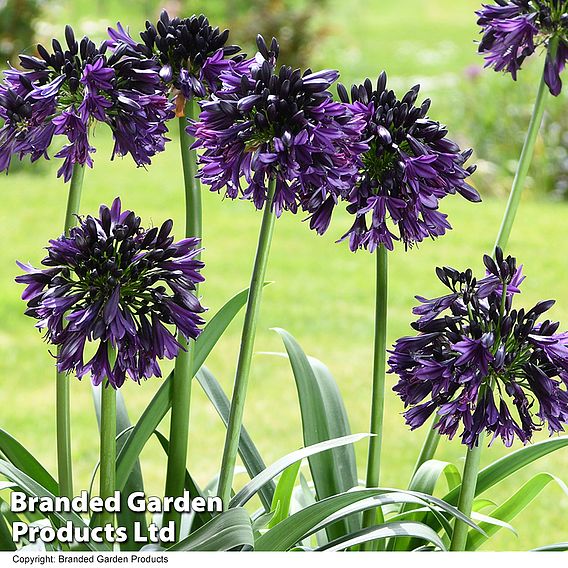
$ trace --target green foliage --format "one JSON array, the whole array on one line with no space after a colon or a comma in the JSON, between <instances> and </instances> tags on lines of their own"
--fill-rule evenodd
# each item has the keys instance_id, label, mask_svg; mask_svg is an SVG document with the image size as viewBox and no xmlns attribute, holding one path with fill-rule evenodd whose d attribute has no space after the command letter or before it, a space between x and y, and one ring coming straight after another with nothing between
<instances>
[{"instance_id":1,"label":"green foliage","mask_svg":"<svg viewBox=\"0 0 568 568\"><path fill-rule=\"evenodd\" d=\"M230 401L215 378L206 367L202 367L197 373L196 378L205 392L210 401L221 418L226 428L227 427L230 408ZM241 430L239 444L239 453L246 469L250 477L254 477L264 470L266 466L247 431L243 426ZM274 483L270 481L260 489L259 494L260 499L266 511L270 511L270 505L273 498L274 490Z\"/></svg>"},{"instance_id":2,"label":"green foliage","mask_svg":"<svg viewBox=\"0 0 568 568\"><path fill-rule=\"evenodd\" d=\"M477 532L468 534L466 550L471 551L475 550L499 530L508 527L508 522L512 520L531 503L550 482L555 482L568 496L568 489L564 483L555 476L547 473L540 473L533 477L526 483L515 493L502 504L493 511L488 519L481 522L479 526L485 531L486 535Z\"/></svg>"},{"instance_id":3,"label":"green foliage","mask_svg":"<svg viewBox=\"0 0 568 568\"><path fill-rule=\"evenodd\" d=\"M448 109L448 123L459 126L459 136L463 137L463 143L475 149L474 160L479 165L474 182L483 195L496 194L505 195L509 190L530 118L543 61L528 61L522 72L521 83L517 88L512 88L510 77L474 66L467 69L460 81L459 97L452 97L453 103ZM565 90L558 98L547 95L545 114L538 139L526 189L538 194L549 194L557 198L568 197L568 116L565 110L568 103L568 95Z\"/></svg>"},{"instance_id":4,"label":"green foliage","mask_svg":"<svg viewBox=\"0 0 568 568\"><path fill-rule=\"evenodd\" d=\"M309 360L295 339L283 329L276 329L277 333L282 337L292 368L296 384L301 412L304 444L308 446L323 441L350 435L351 430L342 397L335 381L327 368L318 360ZM310 457L309 462L317 498L322 499L348 490L358 485L357 469L354 449L352 445L338 448L332 451ZM361 527L361 519L353 515L344 523L339 523L329 528L328 533L331 538L338 538Z\"/></svg>"},{"instance_id":5,"label":"green foliage","mask_svg":"<svg viewBox=\"0 0 568 568\"><path fill-rule=\"evenodd\" d=\"M287 467L280 477L274 493L271 509L274 513L267 525L269 529L272 528L287 517L289 516L291 502L297 477L301 466L301 460Z\"/></svg>"},{"instance_id":6,"label":"green foliage","mask_svg":"<svg viewBox=\"0 0 568 568\"><path fill-rule=\"evenodd\" d=\"M293 452L283 457L268 467L257 475L238 492L231 500L229 504L229 508L244 506L262 487L273 479L291 465L305 458L336 448L351 444L366 438L369 434L355 434L314 444Z\"/></svg>"},{"instance_id":7,"label":"green foliage","mask_svg":"<svg viewBox=\"0 0 568 568\"><path fill-rule=\"evenodd\" d=\"M399 522L392 522L374 526L369 528L362 529L331 542L316 549L316 551L326 551L331 552L343 550L367 542L384 540L401 536L417 538L432 544L442 551L447 551L446 547L436 532L426 525L409 521L403 521Z\"/></svg>"},{"instance_id":8,"label":"green foliage","mask_svg":"<svg viewBox=\"0 0 568 568\"><path fill-rule=\"evenodd\" d=\"M148 406L132 431L118 454L116 478L119 490L124 487L137 461L141 451L168 411L171 406L171 397L170 390L172 373L170 374ZM238 293L225 304L206 326L196 342L193 361L192 376L196 373L204 362L207 356L230 323L246 302L247 289Z\"/></svg>"},{"instance_id":9,"label":"green foliage","mask_svg":"<svg viewBox=\"0 0 568 568\"><path fill-rule=\"evenodd\" d=\"M47 490L55 495L58 495L58 484L48 472L28 450L7 432L0 430L0 453L8 461L20 470L29 476L38 483L44 486Z\"/></svg>"},{"instance_id":10,"label":"green foliage","mask_svg":"<svg viewBox=\"0 0 568 568\"><path fill-rule=\"evenodd\" d=\"M31 497L46 498L52 499L56 496L12 464L4 460L0 460L0 474L17 485L19 489ZM55 512L53 513L47 513L48 517L52 520L55 526L60 522L65 522L70 521L73 526L84 527L87 525L80 516L74 513ZM89 542L85 544L90 551L110 551L108 545L94 542Z\"/></svg>"},{"instance_id":11,"label":"green foliage","mask_svg":"<svg viewBox=\"0 0 568 568\"><path fill-rule=\"evenodd\" d=\"M313 40L316 36L320 41L327 31L320 23L322 14L329 4L329 0L233 0L229 1L193 0L185 0L179 13L189 14L203 12L217 25L229 28L231 32L231 41L241 46L248 54L256 53L255 39L258 33L269 39L273 37L278 38L281 48L281 62L296 67L305 67L309 65L309 58L319 43Z\"/></svg>"},{"instance_id":12,"label":"green foliage","mask_svg":"<svg viewBox=\"0 0 568 568\"><path fill-rule=\"evenodd\" d=\"M15 64L17 63L17 55L22 52L33 54L33 47L35 36L35 24L40 15L41 4L41 0L7 0L0 4L0 60L2 64L7 60Z\"/></svg>"},{"instance_id":13,"label":"green foliage","mask_svg":"<svg viewBox=\"0 0 568 568\"><path fill-rule=\"evenodd\" d=\"M185 539L168 549L168 551L226 551L234 549L237 547L247 547L252 548L254 544L251 521L247 512L241 508L233 508L217 516Z\"/></svg>"}]
</instances>

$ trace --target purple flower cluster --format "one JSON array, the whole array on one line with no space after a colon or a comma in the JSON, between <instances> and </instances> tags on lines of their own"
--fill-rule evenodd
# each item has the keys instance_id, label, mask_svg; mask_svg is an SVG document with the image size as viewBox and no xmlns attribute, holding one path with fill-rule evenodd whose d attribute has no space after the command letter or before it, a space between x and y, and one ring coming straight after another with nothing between
<instances>
[{"instance_id":1,"label":"purple flower cluster","mask_svg":"<svg viewBox=\"0 0 568 568\"><path fill-rule=\"evenodd\" d=\"M178 114L183 114L183 101L195 98L202 99L217 91L221 87L220 74L245 58L243 54L237 55L241 48L234 45L226 45L229 34L228 30L220 32L218 27L213 28L204 15L170 19L168 13L164 10L155 26L147 20L145 31L139 33L143 43L137 43L119 22L116 29L109 28L109 34L115 46L125 44L136 50L148 58L155 60L160 67L160 77L174 95L182 95L178 99Z\"/></svg>"},{"instance_id":2,"label":"purple flower cluster","mask_svg":"<svg viewBox=\"0 0 568 568\"><path fill-rule=\"evenodd\" d=\"M438 417L436 428L451 439L461 427L461 441L470 447L477 446L484 430L493 435L491 441L499 436L507 447L517 438L524 443L530 441L534 432L547 423L550 434L563 431L568 419L568 333L557 333L560 324L549 320L537 321L555 302L541 301L528 311L512 308L514 295L518 294L523 280L522 269L512 257L503 258L502 250L496 249L495 260L485 255L486 276L478 281L470 269L462 272L446 267L437 269L437 276L451 292L434 300L418 297L420 304L413 312L420 317L412 326L420 333L416 336L400 338L395 344L389 360L390 372L398 374L400 380L394 388L408 408L404 414L407 424L413 429L420 427L435 412Z\"/></svg>"},{"instance_id":3,"label":"purple flower cluster","mask_svg":"<svg viewBox=\"0 0 568 568\"><path fill-rule=\"evenodd\" d=\"M327 70L318 72L294 70L287 66L276 67L279 48L274 38L269 48L260 35L257 39L259 52L255 58L240 62L220 75L224 85L207 101L201 102L202 110L199 121L192 123L188 130L196 139L195 147L202 148L200 178L215 191L225 190L225 195L233 199L239 196L252 201L258 209L264 208L269 180L275 180L274 212L279 216L284 209L295 213L300 205L307 209L314 203L318 204L336 200L338 195L352 187L357 173L356 158L367 146L360 141L363 121L344 105L334 101L328 89L338 78L338 72ZM244 189L241 184L243 180L247 183Z\"/></svg>"},{"instance_id":4,"label":"purple flower cluster","mask_svg":"<svg viewBox=\"0 0 568 568\"><path fill-rule=\"evenodd\" d=\"M439 201L448 195L458 193L470 201L480 201L479 195L466 181L476 167L464 165L471 155L471 150L462 152L456 143L447 138L447 130L443 125L427 118L430 100L425 101L419 106L415 105L420 87L415 86L399 100L393 91L387 88L387 78L384 72L379 76L375 86L368 78L363 84L352 86L350 98L343 84L338 89L340 99L351 112L363 119L365 127L362 137L368 148L360 160L357 180L342 196L349 204L346 210L355 216L355 221L343 238L348 238L351 251L363 248L373 252L380 244L392 251L395 240L401 240L407 248L429 237L436 238L451 228L446 215L438 211ZM330 200L312 208L311 226L321 233L327 228L332 207Z\"/></svg>"},{"instance_id":5,"label":"purple flower cluster","mask_svg":"<svg viewBox=\"0 0 568 568\"><path fill-rule=\"evenodd\" d=\"M564 0L495 0L496 4L485 5L477 12L479 24L482 28L483 37L479 46L479 52L485 56L487 66L492 66L497 71L509 72L515 80L524 60L535 52L540 45L544 45L547 50L545 73L545 80L552 94L556 96L560 94L562 87L560 75L568 60L568 3Z\"/></svg>"},{"instance_id":6,"label":"purple flower cluster","mask_svg":"<svg viewBox=\"0 0 568 568\"><path fill-rule=\"evenodd\" d=\"M68 25L65 31L66 49L54 38L51 52L41 45L37 47L39 57L20 55L21 70L8 69L0 86L0 118L4 123L0 130L0 171L7 170L13 155L23 157L29 154L32 161L45 157L55 135L65 135L68 142L55 156L64 160L57 174L67 181L71 178L74 164L92 166L92 154L95 150L89 139L89 129L96 121L110 125L115 143L113 156L130 154L138 166L150 164L151 157L165 148L165 121L173 115L173 109L164 93L156 64L127 46L122 46L107 55L107 41L98 47L86 37L77 43L72 29Z\"/></svg>"},{"instance_id":7,"label":"purple flower cluster","mask_svg":"<svg viewBox=\"0 0 568 568\"><path fill-rule=\"evenodd\" d=\"M158 359L174 358L181 347L170 328L174 327L187 339L196 339L203 321L200 314L205 310L193 293L197 283L204 280L200 272L204 264L198 259L198 239L188 238L175 243L170 233L173 225L171 221L165 221L160 228L144 229L140 226L141 220L131 211L122 211L118 197L110 207L101 206L98 218L91 217L81 218L79 226L72 228L69 235L50 241L42 270L18 263L26 273L16 278L17 282L26 284L22 297L28 304L26 314L38 320L37 328L46 330L46 340L59 348L57 367L60 372L75 372L79 378L90 372L94 385L106 380L116 389L123 385L127 375L135 381L161 375ZM90 350L93 343L96 350L95 355L85 363L85 348ZM110 355L114 351L116 360Z\"/></svg>"}]
</instances>

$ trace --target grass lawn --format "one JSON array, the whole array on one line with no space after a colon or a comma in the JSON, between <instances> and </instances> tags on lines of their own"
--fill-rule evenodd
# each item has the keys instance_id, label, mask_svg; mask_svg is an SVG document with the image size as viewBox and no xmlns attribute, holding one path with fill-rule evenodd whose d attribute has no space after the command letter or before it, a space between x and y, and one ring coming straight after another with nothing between
<instances>
[{"instance_id":1,"label":"grass lawn","mask_svg":"<svg viewBox=\"0 0 568 568\"><path fill-rule=\"evenodd\" d=\"M334 373L346 401L354 433L368 430L374 290L373 259L366 253L353 254L334 242L350 225L347 214L339 212L325 238L316 237L299 216L284 215L277 223L267 278L275 283L266 289L246 410L246 425L267 463L301 445L300 420L293 379L286 360L260 353L284 350L272 327L283 327L293 334L308 353L323 360ZM39 262L48 239L60 234L67 188L55 179L55 161L0 180L3 203L0 218L0 294L0 427L12 433L51 470L55 470L53 360L31 320L23 315L22 288L12 280L18 273L15 260ZM332 0L329 25L333 34L324 41L326 65L347 69L347 81L386 67L398 77L424 76L443 81L446 74L456 73L476 59L471 41L476 33L472 12L479 3L473 1L407 0L403 3ZM492 247L505 203L491 198L476 206L454 197L443 203L455 230L436 242L425 242L418 250L391 254L389 342L408 333L414 294L430 296L442 291L434 274L435 265L470 266L481 272L481 255ZM176 139L148 171L137 169L127 159L109 163L110 145L106 131L98 131L95 169L86 173L82 213L91 212L120 194L124 205L141 215L145 224L158 224L172 216L179 237L183 226L182 189ZM567 262L558 249L568 239L567 204L528 200L523 203L509 248L525 266L526 279L520 301L526 307L545 297L559 300L551 315L568 325ZM205 190L204 203L206 281L201 291L210 316L235 292L247 286L261 215L247 202L229 202ZM555 486L546 489L539 501L515 520L519 537L503 530L491 546L503 550L526 549L568 539L568 498ZM382 481L385 486L405 487L425 431L408 432L402 421L400 401L389 391L394 379L389 376ZM189 466L199 483L206 483L219 467L224 432L214 410L196 385L193 396ZM78 490L87 486L99 450L89 383L72 380L73 446ZM232 383L242 320L236 320L206 362L228 392ZM487 494L499 503L533 474L542 470L563 475L568 465L568 451L547 457ZM148 494L161 494L165 461L158 445L150 442L142 457ZM155 379L142 385L127 384L123 391L133 420L140 414L161 382ZM458 461L463 452L458 442L441 444L438 459ZM497 444L485 451L482 459L485 464L507 453ZM108 2L108 20L119 18L123 4ZM361 476L364 472L365 442L357 446ZM172 366L164 363L165 375Z\"/></svg>"}]
</instances>

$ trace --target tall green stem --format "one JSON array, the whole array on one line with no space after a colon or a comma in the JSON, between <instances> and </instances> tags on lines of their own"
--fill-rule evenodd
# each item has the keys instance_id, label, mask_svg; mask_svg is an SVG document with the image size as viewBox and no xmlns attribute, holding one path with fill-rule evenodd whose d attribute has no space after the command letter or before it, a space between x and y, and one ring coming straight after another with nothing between
<instances>
[{"instance_id":1,"label":"tall green stem","mask_svg":"<svg viewBox=\"0 0 568 568\"><path fill-rule=\"evenodd\" d=\"M194 342L186 340L182 334L178 334L178 340L183 348L179 353L176 359L172 384L172 406L170 428L170 443L166 478L165 495L172 497L182 496L184 490L189 432L189 422L192 380L191 369L193 365L194 347ZM179 126L180 146L184 176L186 223L185 231L186 237L193 237L202 238L202 213L200 181L197 177L197 152L190 149L195 139L186 132L187 117L192 118L198 115L198 107L196 101L189 101L186 105L186 116L178 118ZM175 521L176 535L179 536L180 520L180 513L173 511L164 516L164 525L171 521ZM198 288L194 293L198 295Z\"/></svg>"},{"instance_id":2,"label":"tall green stem","mask_svg":"<svg viewBox=\"0 0 568 568\"><path fill-rule=\"evenodd\" d=\"M70 391L69 376L65 373L57 372L56 377L56 427L57 449L57 460L59 487L59 495L73 498L73 479L71 445L70 406ZM69 190L64 226L64 233L68 234L70 229L75 225L80 202L85 169L83 165L75 164Z\"/></svg>"},{"instance_id":3,"label":"tall green stem","mask_svg":"<svg viewBox=\"0 0 568 568\"><path fill-rule=\"evenodd\" d=\"M433 458L439 445L440 435L434 427L434 425L437 421L437 417L435 417L429 430L414 468L411 480L422 465Z\"/></svg>"},{"instance_id":4,"label":"tall green stem","mask_svg":"<svg viewBox=\"0 0 568 568\"><path fill-rule=\"evenodd\" d=\"M515 176L503 220L496 240L495 247L505 248L508 242L512 228L520 202L522 192L533 156L538 133L543 119L548 88L545 82L545 74L543 70L532 115ZM553 38L550 43L549 49L551 56L554 56L558 43L558 38Z\"/></svg>"},{"instance_id":5,"label":"tall green stem","mask_svg":"<svg viewBox=\"0 0 568 568\"><path fill-rule=\"evenodd\" d=\"M267 265L274 227L275 216L272 207L276 184L276 179L270 179L256 253L248 296L232 398L220 474L219 494L226 508L231 496L232 484L243 418L244 409L258 320Z\"/></svg>"},{"instance_id":6,"label":"tall green stem","mask_svg":"<svg viewBox=\"0 0 568 568\"><path fill-rule=\"evenodd\" d=\"M383 439L386 357L387 325L388 297L388 256L387 249L381 245L376 252L376 284L375 317L374 356L372 391L370 432L375 435L370 438L368 454L366 483L366 487L378 487L380 478L381 454ZM381 511L370 509L365 512L363 518L363 527L369 527L374 525L378 515L380 520Z\"/></svg>"},{"instance_id":7,"label":"tall green stem","mask_svg":"<svg viewBox=\"0 0 568 568\"><path fill-rule=\"evenodd\" d=\"M101 416L100 439L100 489L99 493L101 498L105 499L112 496L116 488L116 391L110 384L104 385L103 383L101 390ZM103 510L98 517L98 524L103 527L108 524L113 524L114 520L114 513Z\"/></svg>"},{"instance_id":8,"label":"tall green stem","mask_svg":"<svg viewBox=\"0 0 568 568\"><path fill-rule=\"evenodd\" d=\"M458 508L465 516L470 517L472 510L472 506L476 488L483 440L481 435L476 446L467 450L464 467L458 504ZM466 545L469 526L463 522L456 519L456 523L451 541L450 550L455 551L464 551Z\"/></svg>"}]
</instances>

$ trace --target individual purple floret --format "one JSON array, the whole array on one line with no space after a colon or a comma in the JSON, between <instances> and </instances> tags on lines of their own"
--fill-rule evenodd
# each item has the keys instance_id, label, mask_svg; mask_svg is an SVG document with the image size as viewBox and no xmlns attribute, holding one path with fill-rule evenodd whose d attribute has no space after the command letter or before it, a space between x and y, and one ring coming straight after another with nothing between
<instances>
[{"instance_id":1,"label":"individual purple floret","mask_svg":"<svg viewBox=\"0 0 568 568\"><path fill-rule=\"evenodd\" d=\"M92 153L96 150L90 143L89 131L98 121L109 125L115 141L113 156L130 154L138 166L150 165L152 155L163 150L166 142L164 121L173 116L173 107L164 93L157 65L126 44L108 54L106 41L98 47L86 37L78 43L70 26L65 29L66 48L54 39L51 52L41 45L37 47L39 57L20 55L21 70L8 69L0 89L0 118L4 123L0 130L0 171L7 170L14 154L21 158L29 154L32 161L48 156L48 150L55 135L64 135L68 142L55 156L64 160L57 173L67 181L71 178L74 164L92 166Z\"/></svg>"},{"instance_id":2,"label":"individual purple floret","mask_svg":"<svg viewBox=\"0 0 568 568\"><path fill-rule=\"evenodd\" d=\"M176 106L179 116L183 115L184 102L193 98L202 99L217 91L221 85L220 75L234 64L241 61L246 56L239 54L240 48L235 45L227 45L229 30L220 31L218 27L212 28L207 18L203 15L186 18L171 18L164 9L156 25L146 21L145 31L139 33L143 43L136 42L119 22L117 28L108 30L114 48L124 43L149 58L155 60L160 68L160 78L176 98Z\"/></svg>"},{"instance_id":3,"label":"individual purple floret","mask_svg":"<svg viewBox=\"0 0 568 568\"><path fill-rule=\"evenodd\" d=\"M211 100L202 102L202 111L198 122L191 123L188 130L196 139L195 147L202 148L200 176L202 181L210 186L212 191L224 191L226 196L233 199L239 196L252 201L258 209L264 208L269 180L274 179L276 185L273 209L278 216L285 210L296 212L301 201L335 199L353 185L357 173L356 158L368 147L360 141L364 122L343 105L333 100L328 88L338 77L338 72L327 70L318 72L294 70L287 66L276 68L279 46L274 38L269 48L260 35L257 40L259 53L255 58L241 62L222 74L223 87L212 96Z\"/></svg>"},{"instance_id":4,"label":"individual purple floret","mask_svg":"<svg viewBox=\"0 0 568 568\"><path fill-rule=\"evenodd\" d=\"M504 258L501 249L496 249L495 260L485 255L486 276L478 281L470 269L462 272L446 267L437 269L437 276L450 291L447 295L429 300L419 297L420 305L412 311L420 317L411 325L420 333L416 336L400 338L395 344L389 359L390 371L399 375L399 381L394 388L405 404L404 416L411 429L419 428L433 413L437 415L436 429L452 439L459 430L462 442L471 448L477 445L484 431L492 435L491 443L499 436L507 447L517 438L523 443L530 441L534 432L547 425L550 435L563 431L568 419L568 333L557 333L560 323L547 320L539 322L539 318L552 307L554 301L541 301L528 311L513 308L513 300L523 280L522 269L511 256Z\"/></svg>"},{"instance_id":5,"label":"individual purple floret","mask_svg":"<svg viewBox=\"0 0 568 568\"><path fill-rule=\"evenodd\" d=\"M27 273L17 277L15 281L27 285L22 297L28 304L26 314L38 320L37 327L46 331L46 341L59 347L56 366L60 372L75 372L79 378L90 372L93 384L98 385L106 379L115 389L121 387L127 375L135 381L161 375L158 359L174 359L181 347L175 336L176 329L187 339L194 339L200 334L204 309L194 294L196 284L204 280L200 272L204 265L199 259L198 239L188 238L176 243L170 234L173 224L171 220L165 221L160 228L144 229L140 226L141 220L131 211L122 211L120 201L117 197L110 208L101 206L98 218L88 216L80 219L80 224L70 230L70 234L51 241L40 269L17 263ZM85 349L96 353L85 362Z\"/></svg>"},{"instance_id":6,"label":"individual purple floret","mask_svg":"<svg viewBox=\"0 0 568 568\"><path fill-rule=\"evenodd\" d=\"M348 238L351 251L363 248L373 252L380 244L392 251L395 240L401 240L407 249L429 237L434 238L442 235L451 228L446 215L438 210L440 200L448 195L458 193L470 201L480 201L479 195L466 181L476 167L464 165L471 155L471 150L462 152L456 143L449 139L445 127L427 117L430 99L416 107L419 86L413 87L402 99L398 99L393 91L387 88L387 77L384 72L379 76L375 86L368 78L363 84L352 86L350 97L343 84L338 87L339 96L347 108L364 120L365 126L362 138L369 147L360 160L357 180L342 197L349 203L347 209L355 218L352 226L342 239ZM311 227L322 233L327 227L334 203L330 199L318 201L312 199L307 208L312 212Z\"/></svg>"},{"instance_id":7,"label":"individual purple floret","mask_svg":"<svg viewBox=\"0 0 568 568\"><path fill-rule=\"evenodd\" d=\"M509 72L515 81L524 60L533 54L539 46L543 46L547 51L545 70L545 80L552 94L556 96L560 94L562 87L560 76L568 59L568 3L564 0L495 0L496 4L486 4L476 13L479 17L478 23L482 28L483 37L479 45L479 52L485 56L486 66L491 66L497 71Z\"/></svg>"}]
</instances>

